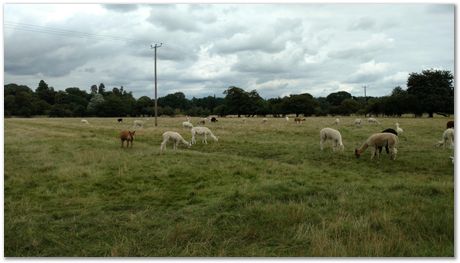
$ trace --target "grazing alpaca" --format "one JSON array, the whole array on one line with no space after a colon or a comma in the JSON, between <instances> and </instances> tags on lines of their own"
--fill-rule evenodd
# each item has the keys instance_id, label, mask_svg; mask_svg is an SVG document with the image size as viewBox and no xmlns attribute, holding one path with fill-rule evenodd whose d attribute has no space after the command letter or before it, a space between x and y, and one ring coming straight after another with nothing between
<instances>
[{"instance_id":1,"label":"grazing alpaca","mask_svg":"<svg viewBox=\"0 0 460 263\"><path fill-rule=\"evenodd\" d=\"M121 146L123 149L124 141L127 141L127 148L128 148L130 143L131 143L131 147L132 149L134 137L135 131L131 132L132 131L123 131L120 133L121 145Z\"/></svg>"},{"instance_id":2,"label":"grazing alpaca","mask_svg":"<svg viewBox=\"0 0 460 263\"><path fill-rule=\"evenodd\" d=\"M370 123L374 123L379 124L381 123L374 118L368 118L368 122Z\"/></svg>"},{"instance_id":3,"label":"grazing alpaca","mask_svg":"<svg viewBox=\"0 0 460 263\"><path fill-rule=\"evenodd\" d=\"M141 129L143 127L144 123L143 121L139 120L134 120L134 128L140 127Z\"/></svg>"},{"instance_id":4,"label":"grazing alpaca","mask_svg":"<svg viewBox=\"0 0 460 263\"><path fill-rule=\"evenodd\" d=\"M452 128L447 128L443 133L442 140L437 142L436 146L441 147L439 146L443 146L445 149L446 147L453 148L454 146L454 129Z\"/></svg>"},{"instance_id":5,"label":"grazing alpaca","mask_svg":"<svg viewBox=\"0 0 460 263\"><path fill-rule=\"evenodd\" d=\"M199 120L198 124L204 125L206 122L207 118L201 118L203 119Z\"/></svg>"},{"instance_id":6,"label":"grazing alpaca","mask_svg":"<svg viewBox=\"0 0 460 263\"><path fill-rule=\"evenodd\" d=\"M390 155L390 159L395 160L396 158L397 151L396 147L398 142L398 137L395 135L391 133L378 133L371 135L363 144L359 149L355 149L355 155L358 159L360 156L369 146L374 147L374 149L371 154L371 160L373 159L376 154L378 159L379 157L378 147L388 146L389 147Z\"/></svg>"},{"instance_id":7,"label":"grazing alpaca","mask_svg":"<svg viewBox=\"0 0 460 263\"><path fill-rule=\"evenodd\" d=\"M301 122L307 120L305 118L295 117L294 119L295 123L300 124Z\"/></svg>"},{"instance_id":8,"label":"grazing alpaca","mask_svg":"<svg viewBox=\"0 0 460 263\"><path fill-rule=\"evenodd\" d=\"M333 124L335 125L339 125L340 121L340 119L336 118Z\"/></svg>"},{"instance_id":9,"label":"grazing alpaca","mask_svg":"<svg viewBox=\"0 0 460 263\"><path fill-rule=\"evenodd\" d=\"M454 121L450 120L452 121L448 121L446 125L446 128L454 128Z\"/></svg>"},{"instance_id":10,"label":"grazing alpaca","mask_svg":"<svg viewBox=\"0 0 460 263\"><path fill-rule=\"evenodd\" d=\"M206 144L207 144L207 135L211 136L217 143L218 139L215 135L214 137L214 135L209 128L205 127L201 127L197 126L199 127L194 127L191 129L192 137L191 142L192 144L196 144L195 135L204 135L204 139L201 141Z\"/></svg>"},{"instance_id":11,"label":"grazing alpaca","mask_svg":"<svg viewBox=\"0 0 460 263\"><path fill-rule=\"evenodd\" d=\"M264 123L265 123L269 120L267 118L263 118L262 121Z\"/></svg>"},{"instance_id":12,"label":"grazing alpaca","mask_svg":"<svg viewBox=\"0 0 460 263\"><path fill-rule=\"evenodd\" d=\"M395 135L398 135L396 131L397 130L391 129L393 128L390 128L383 130L382 133L391 133ZM387 154L389 154L389 149L387 144L385 147ZM382 152L382 148L384 147L380 146L378 148L380 154Z\"/></svg>"},{"instance_id":13,"label":"grazing alpaca","mask_svg":"<svg viewBox=\"0 0 460 263\"><path fill-rule=\"evenodd\" d=\"M118 123L124 122L123 121L123 119L121 118L119 118L117 119Z\"/></svg>"},{"instance_id":14,"label":"grazing alpaca","mask_svg":"<svg viewBox=\"0 0 460 263\"><path fill-rule=\"evenodd\" d=\"M354 120L354 124L355 126L359 126L360 128L362 120L359 118L358 118Z\"/></svg>"},{"instance_id":15,"label":"grazing alpaca","mask_svg":"<svg viewBox=\"0 0 460 263\"><path fill-rule=\"evenodd\" d=\"M334 129L330 128L322 128L320 132L320 146L321 152L323 149L323 143L327 141L327 140L331 140L333 143L333 149L334 153L337 148L339 148L343 153L344 147L341 136L340 132Z\"/></svg>"},{"instance_id":16,"label":"grazing alpaca","mask_svg":"<svg viewBox=\"0 0 460 263\"><path fill-rule=\"evenodd\" d=\"M81 123L88 124L90 123L87 121L88 120L83 119L82 118Z\"/></svg>"},{"instance_id":17,"label":"grazing alpaca","mask_svg":"<svg viewBox=\"0 0 460 263\"><path fill-rule=\"evenodd\" d=\"M183 127L188 128L193 128L194 127L193 124L187 121L186 121L182 123Z\"/></svg>"},{"instance_id":18,"label":"grazing alpaca","mask_svg":"<svg viewBox=\"0 0 460 263\"><path fill-rule=\"evenodd\" d=\"M399 123L395 123L396 127L397 135L399 136L400 134L401 136L404 131L401 127L400 129Z\"/></svg>"},{"instance_id":19,"label":"grazing alpaca","mask_svg":"<svg viewBox=\"0 0 460 263\"><path fill-rule=\"evenodd\" d=\"M286 121L289 121L289 117L287 115L285 118Z\"/></svg>"},{"instance_id":20,"label":"grazing alpaca","mask_svg":"<svg viewBox=\"0 0 460 263\"><path fill-rule=\"evenodd\" d=\"M160 146L160 154L166 149L166 145L169 140L171 140L174 142L173 147L174 150L176 150L179 143L183 143L183 144L188 146L189 148L191 145L191 143L187 142L179 133L171 131L167 131L162 134L163 140Z\"/></svg>"},{"instance_id":21,"label":"grazing alpaca","mask_svg":"<svg viewBox=\"0 0 460 263\"><path fill-rule=\"evenodd\" d=\"M212 117L211 120L211 122L217 122L218 120L214 117Z\"/></svg>"}]
</instances>

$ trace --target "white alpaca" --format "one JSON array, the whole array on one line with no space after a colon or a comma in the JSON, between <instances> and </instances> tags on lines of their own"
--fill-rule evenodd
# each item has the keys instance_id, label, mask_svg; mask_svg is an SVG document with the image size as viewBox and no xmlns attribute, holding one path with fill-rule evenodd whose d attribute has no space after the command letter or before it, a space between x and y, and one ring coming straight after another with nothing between
<instances>
[{"instance_id":1,"label":"white alpaca","mask_svg":"<svg viewBox=\"0 0 460 263\"><path fill-rule=\"evenodd\" d=\"M323 150L323 145L327 140L331 140L333 143L333 149L334 153L337 148L339 148L343 153L344 147L342 140L342 137L339 131L336 130L331 128L322 128L320 132L320 149Z\"/></svg>"},{"instance_id":2,"label":"white alpaca","mask_svg":"<svg viewBox=\"0 0 460 263\"><path fill-rule=\"evenodd\" d=\"M184 121L186 122L182 122L183 127L188 128L193 128L194 127L193 124L188 121Z\"/></svg>"},{"instance_id":3,"label":"white alpaca","mask_svg":"<svg viewBox=\"0 0 460 263\"><path fill-rule=\"evenodd\" d=\"M194 127L191 129L192 137L191 142L192 144L196 144L195 136L198 135L204 135L204 139L201 141L206 144L207 144L207 137L208 135L212 137L217 143L218 139L215 135L214 137L214 135L209 128L197 126L198 127Z\"/></svg>"},{"instance_id":4,"label":"white alpaca","mask_svg":"<svg viewBox=\"0 0 460 263\"><path fill-rule=\"evenodd\" d=\"M363 144L359 149L355 149L355 155L358 159L360 156L369 146L374 147L374 149L371 153L371 160L373 159L376 154L378 159L379 157L379 147L383 147L388 146L390 153L390 159L395 160L396 158L397 151L396 147L398 143L398 136L392 133L377 133L372 135L363 143Z\"/></svg>"},{"instance_id":5,"label":"white alpaca","mask_svg":"<svg viewBox=\"0 0 460 263\"><path fill-rule=\"evenodd\" d=\"M186 121L189 122L190 122L191 119L190 116L186 115Z\"/></svg>"},{"instance_id":6,"label":"white alpaca","mask_svg":"<svg viewBox=\"0 0 460 263\"><path fill-rule=\"evenodd\" d=\"M140 127L141 129L143 127L144 123L143 121L139 120L134 120L134 128Z\"/></svg>"},{"instance_id":7,"label":"white alpaca","mask_svg":"<svg viewBox=\"0 0 460 263\"><path fill-rule=\"evenodd\" d=\"M90 123L85 119L83 119L82 118L81 123L88 124Z\"/></svg>"},{"instance_id":8,"label":"white alpaca","mask_svg":"<svg viewBox=\"0 0 460 263\"><path fill-rule=\"evenodd\" d=\"M399 123L395 123L396 127L396 131L398 135L403 135L401 134L405 131L401 128L400 129Z\"/></svg>"},{"instance_id":9,"label":"white alpaca","mask_svg":"<svg viewBox=\"0 0 460 263\"><path fill-rule=\"evenodd\" d=\"M440 146L452 148L454 147L454 129L452 128L447 128L443 133L442 140L437 142L436 146Z\"/></svg>"},{"instance_id":10,"label":"white alpaca","mask_svg":"<svg viewBox=\"0 0 460 263\"><path fill-rule=\"evenodd\" d=\"M362 120L359 118L358 118L354 120L354 125L357 126L361 126L361 124Z\"/></svg>"},{"instance_id":11,"label":"white alpaca","mask_svg":"<svg viewBox=\"0 0 460 263\"><path fill-rule=\"evenodd\" d=\"M262 121L264 123L265 123L269 120L267 118L263 118Z\"/></svg>"},{"instance_id":12,"label":"white alpaca","mask_svg":"<svg viewBox=\"0 0 460 263\"><path fill-rule=\"evenodd\" d=\"M287 115L285 118L286 121L289 121L289 117Z\"/></svg>"},{"instance_id":13,"label":"white alpaca","mask_svg":"<svg viewBox=\"0 0 460 263\"><path fill-rule=\"evenodd\" d=\"M167 131L162 134L163 140L160 146L160 153L161 153L166 149L166 145L169 140L172 140L174 144L173 145L173 149L176 150L179 143L183 143L183 144L188 146L189 148L191 145L191 143L187 142L179 133L171 131Z\"/></svg>"},{"instance_id":14,"label":"white alpaca","mask_svg":"<svg viewBox=\"0 0 460 263\"><path fill-rule=\"evenodd\" d=\"M374 123L379 124L381 123L374 118L368 118L368 122L370 123Z\"/></svg>"},{"instance_id":15,"label":"white alpaca","mask_svg":"<svg viewBox=\"0 0 460 263\"><path fill-rule=\"evenodd\" d=\"M333 124L335 125L339 125L340 123L340 119L336 118Z\"/></svg>"}]
</instances>

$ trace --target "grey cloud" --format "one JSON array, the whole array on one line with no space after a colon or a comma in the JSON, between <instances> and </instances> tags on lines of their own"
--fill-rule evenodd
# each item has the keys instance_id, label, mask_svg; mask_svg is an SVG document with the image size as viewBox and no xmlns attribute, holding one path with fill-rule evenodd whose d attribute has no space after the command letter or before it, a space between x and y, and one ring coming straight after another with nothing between
<instances>
[{"instance_id":1,"label":"grey cloud","mask_svg":"<svg viewBox=\"0 0 460 263\"><path fill-rule=\"evenodd\" d=\"M372 17L364 16L365 17L361 17L352 22L349 27L350 30L368 30L373 29L376 25L376 21Z\"/></svg>"},{"instance_id":2,"label":"grey cloud","mask_svg":"<svg viewBox=\"0 0 460 263\"><path fill-rule=\"evenodd\" d=\"M449 13L453 14L455 11L455 5L453 4L431 4L426 7L426 11L429 13L440 14L444 14Z\"/></svg>"},{"instance_id":3,"label":"grey cloud","mask_svg":"<svg viewBox=\"0 0 460 263\"><path fill-rule=\"evenodd\" d=\"M134 4L102 4L102 5L105 9L122 13L134 11L138 9L138 5Z\"/></svg>"}]
</instances>

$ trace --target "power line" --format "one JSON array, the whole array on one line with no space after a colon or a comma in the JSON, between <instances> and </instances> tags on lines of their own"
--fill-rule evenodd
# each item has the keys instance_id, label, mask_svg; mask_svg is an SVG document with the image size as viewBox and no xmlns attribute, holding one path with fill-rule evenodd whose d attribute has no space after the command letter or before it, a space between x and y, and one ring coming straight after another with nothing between
<instances>
[{"instance_id":1,"label":"power line","mask_svg":"<svg viewBox=\"0 0 460 263\"><path fill-rule=\"evenodd\" d=\"M116 36L110 35L106 35L90 33L84 32L52 27L40 26L31 24L15 22L5 21L4 24L5 29L9 29L25 31L30 32L51 34L56 35L68 37L86 38L99 39L105 39L121 41L134 41L137 39Z\"/></svg>"}]
</instances>

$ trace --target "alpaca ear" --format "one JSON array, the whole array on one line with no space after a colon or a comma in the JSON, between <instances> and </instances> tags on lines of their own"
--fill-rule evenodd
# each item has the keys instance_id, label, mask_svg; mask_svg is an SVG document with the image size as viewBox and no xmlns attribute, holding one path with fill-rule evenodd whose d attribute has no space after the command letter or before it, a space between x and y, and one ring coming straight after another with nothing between
<instances>
[{"instance_id":1,"label":"alpaca ear","mask_svg":"<svg viewBox=\"0 0 460 263\"><path fill-rule=\"evenodd\" d=\"M130 134L134 135L136 131L134 131Z\"/></svg>"}]
</instances>

